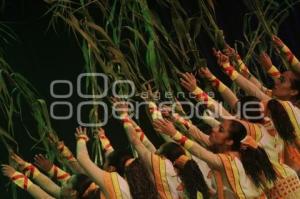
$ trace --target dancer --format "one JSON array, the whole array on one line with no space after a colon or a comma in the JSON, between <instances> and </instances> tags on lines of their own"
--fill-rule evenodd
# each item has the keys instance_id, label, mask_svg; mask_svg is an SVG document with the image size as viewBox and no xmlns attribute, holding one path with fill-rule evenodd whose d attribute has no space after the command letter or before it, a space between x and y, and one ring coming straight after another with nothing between
<instances>
[{"instance_id":1,"label":"dancer","mask_svg":"<svg viewBox=\"0 0 300 199\"><path fill-rule=\"evenodd\" d=\"M217 154L211 152L198 144L187 138L177 131L171 122L164 120L158 120L154 122L154 124L157 131L164 133L170 136L193 154L208 163L210 167L219 171L222 173L222 181L226 187L230 187L236 198L254 198L262 196L265 188L266 189L273 184L276 179L276 174L264 150L258 146L252 138L248 136L245 127L239 122L235 120L226 120L221 124L219 128L215 128L212 132L209 138L212 147ZM225 192L221 198L228 198L232 197L231 193Z\"/></svg>"}]
</instances>

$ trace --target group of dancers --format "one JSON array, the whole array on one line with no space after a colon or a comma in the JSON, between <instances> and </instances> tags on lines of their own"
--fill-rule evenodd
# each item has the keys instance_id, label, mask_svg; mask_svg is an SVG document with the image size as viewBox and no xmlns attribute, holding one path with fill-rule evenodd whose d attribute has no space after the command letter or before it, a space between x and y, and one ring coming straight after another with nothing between
<instances>
[{"instance_id":1,"label":"group of dancers","mask_svg":"<svg viewBox=\"0 0 300 199\"><path fill-rule=\"evenodd\" d=\"M75 135L77 141L76 158L64 143L50 133L50 140L56 148L60 157L66 161L72 173L68 173L40 154L35 156L33 164L25 161L15 153L11 154L13 165L2 165L2 173L18 186L31 194L34 198L87 199L101 198L114 199L145 198L154 199L158 198L167 199L202 199L216 198L220 199L245 198L296 199L300 198L300 138L300 63L291 51L277 36L273 36L273 41L279 53L283 54L291 69L281 73L272 63L271 59L266 53L262 53L260 57L261 65L267 73L275 82L273 89L268 89L252 74L234 49L227 45L223 51L213 51L219 65L229 78L245 92L245 96L238 98L233 91L212 74L207 67L200 68L196 75L206 78L229 106L228 110L199 87L195 75L191 73L182 73L180 80L181 86L194 96L195 100L204 104L205 108L216 114L217 118L206 117L203 121L212 127L209 134L203 133L191 120L184 118L184 112L180 103L176 102L177 112L173 112L169 106L160 107L155 101L148 100L148 110L151 115L154 129L161 134L165 141L159 148L155 147L144 133L142 128L138 124L128 113L128 104L120 99L113 99L114 105L128 137L130 143L137 155L126 151L113 148L103 129L99 127L98 132L94 132L103 147L105 158L104 164L101 168L91 160L86 144L89 140L86 128L77 127Z\"/></svg>"}]
</instances>

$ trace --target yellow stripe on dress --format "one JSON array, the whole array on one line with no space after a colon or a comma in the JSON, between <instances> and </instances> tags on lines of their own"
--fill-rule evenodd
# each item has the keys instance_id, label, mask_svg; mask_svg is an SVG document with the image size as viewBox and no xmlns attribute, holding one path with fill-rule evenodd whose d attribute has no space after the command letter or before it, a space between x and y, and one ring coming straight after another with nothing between
<instances>
[{"instance_id":1,"label":"yellow stripe on dress","mask_svg":"<svg viewBox=\"0 0 300 199\"><path fill-rule=\"evenodd\" d=\"M240 176L239 171L237 167L236 163L233 156L232 158L231 156L232 160L231 164L235 180L236 184L235 182L236 186L236 193L240 199L246 198L245 193L244 193L240 183Z\"/></svg>"},{"instance_id":2,"label":"yellow stripe on dress","mask_svg":"<svg viewBox=\"0 0 300 199\"><path fill-rule=\"evenodd\" d=\"M103 176L104 180L106 187L105 187L108 193L106 194L108 194L108 198L115 199L117 199L116 196L114 189L114 187L111 177L113 173L107 173L104 177Z\"/></svg>"},{"instance_id":3,"label":"yellow stripe on dress","mask_svg":"<svg viewBox=\"0 0 300 199\"><path fill-rule=\"evenodd\" d=\"M119 185L118 175L115 173L111 173L111 178L114 190L115 196L115 197L119 199L120 198L122 198L122 193L120 189L120 183Z\"/></svg>"},{"instance_id":4,"label":"yellow stripe on dress","mask_svg":"<svg viewBox=\"0 0 300 199\"><path fill-rule=\"evenodd\" d=\"M230 159L231 157L225 154L218 154L218 155L220 158L223 164L225 172L226 172L226 176L228 181L231 186L231 187L235 194L236 192L236 184L233 171L232 172L231 162L230 164L231 160Z\"/></svg>"},{"instance_id":5,"label":"yellow stripe on dress","mask_svg":"<svg viewBox=\"0 0 300 199\"><path fill-rule=\"evenodd\" d=\"M293 109L289 103L287 102L285 102L281 101L281 103L285 109L295 129L296 136L299 140L300 136L300 128L299 123L298 123L296 114L295 114Z\"/></svg>"},{"instance_id":6,"label":"yellow stripe on dress","mask_svg":"<svg viewBox=\"0 0 300 199\"><path fill-rule=\"evenodd\" d=\"M161 159L158 155L152 154L151 156L153 173L154 173L155 182L157 190L160 196L160 198L165 199L172 199L172 196L170 191L166 174L166 166L164 160Z\"/></svg>"},{"instance_id":7,"label":"yellow stripe on dress","mask_svg":"<svg viewBox=\"0 0 300 199\"><path fill-rule=\"evenodd\" d=\"M255 124L253 124L255 129L256 136L256 140L257 142L261 140L262 138L262 134L261 127L259 125Z\"/></svg>"}]
</instances>

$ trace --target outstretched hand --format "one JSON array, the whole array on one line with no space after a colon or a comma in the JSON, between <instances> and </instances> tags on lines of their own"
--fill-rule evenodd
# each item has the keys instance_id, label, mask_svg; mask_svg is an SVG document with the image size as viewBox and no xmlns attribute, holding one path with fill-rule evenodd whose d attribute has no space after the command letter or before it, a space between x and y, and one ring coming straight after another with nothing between
<instances>
[{"instance_id":1,"label":"outstretched hand","mask_svg":"<svg viewBox=\"0 0 300 199\"><path fill-rule=\"evenodd\" d=\"M16 171L12 166L4 164L2 164L1 167L2 167L1 170L3 175L7 177L11 178Z\"/></svg>"},{"instance_id":2,"label":"outstretched hand","mask_svg":"<svg viewBox=\"0 0 300 199\"><path fill-rule=\"evenodd\" d=\"M164 117L169 117L167 118L171 117L172 109L172 107L171 106L163 105L159 110Z\"/></svg>"},{"instance_id":3,"label":"outstretched hand","mask_svg":"<svg viewBox=\"0 0 300 199\"><path fill-rule=\"evenodd\" d=\"M48 141L57 148L62 144L64 144L62 140L61 142L59 139L54 133L50 132L48 134Z\"/></svg>"},{"instance_id":4,"label":"outstretched hand","mask_svg":"<svg viewBox=\"0 0 300 199\"><path fill-rule=\"evenodd\" d=\"M38 166L39 168L45 172L47 172L52 168L53 164L52 162L41 154L37 154L39 155L35 155L34 160L34 164Z\"/></svg>"},{"instance_id":5,"label":"outstretched hand","mask_svg":"<svg viewBox=\"0 0 300 199\"><path fill-rule=\"evenodd\" d=\"M204 78L209 79L213 78L213 74L211 72L208 68L209 67L201 67L200 69L199 67L199 72L200 76Z\"/></svg>"},{"instance_id":6,"label":"outstretched hand","mask_svg":"<svg viewBox=\"0 0 300 199\"><path fill-rule=\"evenodd\" d=\"M235 49L231 47L227 44L225 44L225 49L224 47L223 53L227 56L231 58L238 58L239 55L238 54Z\"/></svg>"},{"instance_id":7,"label":"outstretched hand","mask_svg":"<svg viewBox=\"0 0 300 199\"><path fill-rule=\"evenodd\" d=\"M272 67L272 63L271 59L267 53L266 52L262 52L264 53L261 53L259 59L261 66L263 66L267 71Z\"/></svg>"},{"instance_id":8,"label":"outstretched hand","mask_svg":"<svg viewBox=\"0 0 300 199\"><path fill-rule=\"evenodd\" d=\"M279 48L281 48L285 45L281 39L275 35L273 35L272 38L273 43Z\"/></svg>"},{"instance_id":9,"label":"outstretched hand","mask_svg":"<svg viewBox=\"0 0 300 199\"><path fill-rule=\"evenodd\" d=\"M124 114L128 114L129 110L128 105L129 103L118 98L113 98L112 96L111 100L113 104L113 109L120 115Z\"/></svg>"},{"instance_id":10,"label":"outstretched hand","mask_svg":"<svg viewBox=\"0 0 300 199\"><path fill-rule=\"evenodd\" d=\"M171 121L165 120L160 120L158 119L153 122L154 129L158 132L163 133L172 137L173 136L175 135L177 131L175 127Z\"/></svg>"},{"instance_id":11,"label":"outstretched hand","mask_svg":"<svg viewBox=\"0 0 300 199\"><path fill-rule=\"evenodd\" d=\"M222 66L224 63L228 63L229 61L229 57L221 52L220 50L217 51L214 47L213 49L213 53L214 55L217 59L217 63Z\"/></svg>"},{"instance_id":12,"label":"outstretched hand","mask_svg":"<svg viewBox=\"0 0 300 199\"><path fill-rule=\"evenodd\" d=\"M181 73L180 76L181 74L180 82L183 87L190 92L193 92L197 87L197 81L195 77L192 73Z\"/></svg>"},{"instance_id":13,"label":"outstretched hand","mask_svg":"<svg viewBox=\"0 0 300 199\"><path fill-rule=\"evenodd\" d=\"M12 161L17 164L18 169L22 171L23 170L25 169L26 165L26 161L24 161L21 157L14 153L12 153L10 157L11 157Z\"/></svg>"},{"instance_id":14,"label":"outstretched hand","mask_svg":"<svg viewBox=\"0 0 300 199\"><path fill-rule=\"evenodd\" d=\"M88 141L89 139L89 137L87 135L87 129L85 128L79 127L75 129L77 130L76 131L75 136L77 140L84 139L82 140Z\"/></svg>"}]
</instances>

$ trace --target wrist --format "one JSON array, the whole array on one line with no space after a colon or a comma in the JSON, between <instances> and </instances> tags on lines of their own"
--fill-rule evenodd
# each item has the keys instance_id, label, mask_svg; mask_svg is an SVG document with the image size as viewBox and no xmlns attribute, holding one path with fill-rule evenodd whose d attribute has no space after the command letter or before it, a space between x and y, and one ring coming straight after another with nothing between
<instances>
[{"instance_id":1,"label":"wrist","mask_svg":"<svg viewBox=\"0 0 300 199\"><path fill-rule=\"evenodd\" d=\"M203 93L204 92L201 88L197 87L192 91L192 94L196 96Z\"/></svg>"},{"instance_id":2,"label":"wrist","mask_svg":"<svg viewBox=\"0 0 300 199\"><path fill-rule=\"evenodd\" d=\"M88 141L88 137L85 135L81 135L77 136L77 142L82 142L86 143Z\"/></svg>"},{"instance_id":3,"label":"wrist","mask_svg":"<svg viewBox=\"0 0 300 199\"><path fill-rule=\"evenodd\" d=\"M183 135L178 131L172 136L172 140L173 139L181 145L187 149L191 148L193 144L193 142L187 138L187 137Z\"/></svg>"},{"instance_id":4,"label":"wrist","mask_svg":"<svg viewBox=\"0 0 300 199\"><path fill-rule=\"evenodd\" d=\"M290 50L286 45L282 45L284 46L281 46L281 51L285 53L289 52Z\"/></svg>"},{"instance_id":5,"label":"wrist","mask_svg":"<svg viewBox=\"0 0 300 199\"><path fill-rule=\"evenodd\" d=\"M17 171L15 171L10 177L10 178L13 182L15 184L19 187L25 190L26 192L28 188L29 189L32 184L32 183L28 178L28 177L21 173Z\"/></svg>"},{"instance_id":6,"label":"wrist","mask_svg":"<svg viewBox=\"0 0 300 199\"><path fill-rule=\"evenodd\" d=\"M123 120L124 118L128 118L129 116L127 112L124 112L120 114L120 119Z\"/></svg>"},{"instance_id":7,"label":"wrist","mask_svg":"<svg viewBox=\"0 0 300 199\"><path fill-rule=\"evenodd\" d=\"M22 171L26 176L34 179L40 175L40 171L32 164L27 162L24 165L23 169L22 170Z\"/></svg>"}]
</instances>

